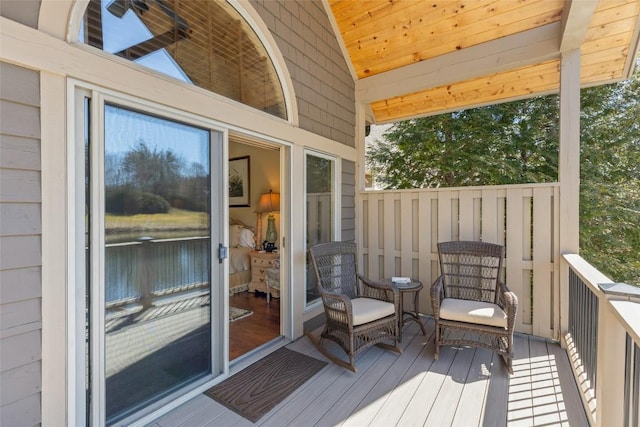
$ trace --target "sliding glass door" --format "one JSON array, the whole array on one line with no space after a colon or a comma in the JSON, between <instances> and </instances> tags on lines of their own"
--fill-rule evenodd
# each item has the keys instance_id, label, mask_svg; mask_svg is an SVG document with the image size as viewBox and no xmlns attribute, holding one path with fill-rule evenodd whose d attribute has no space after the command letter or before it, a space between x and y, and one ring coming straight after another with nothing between
<instances>
[{"instance_id":1,"label":"sliding glass door","mask_svg":"<svg viewBox=\"0 0 640 427\"><path fill-rule=\"evenodd\" d=\"M126 423L130 417L159 407L177 395L204 383L220 372L221 361L220 336L223 309L221 271L217 258L222 213L222 157L223 133L211 129L114 103L105 102L97 105L101 113L93 116L98 120L100 132L92 132L87 147L87 164L86 171L89 243L87 247L89 312L87 351L91 376L88 396L94 421L109 425Z\"/></svg>"},{"instance_id":2,"label":"sliding glass door","mask_svg":"<svg viewBox=\"0 0 640 427\"><path fill-rule=\"evenodd\" d=\"M336 239L336 162L334 158L317 153L308 152L305 157L306 236L306 250L319 243L329 242ZM316 283L316 278L312 268L310 259L307 259L305 300L307 305L316 301L320 298Z\"/></svg>"}]
</instances>

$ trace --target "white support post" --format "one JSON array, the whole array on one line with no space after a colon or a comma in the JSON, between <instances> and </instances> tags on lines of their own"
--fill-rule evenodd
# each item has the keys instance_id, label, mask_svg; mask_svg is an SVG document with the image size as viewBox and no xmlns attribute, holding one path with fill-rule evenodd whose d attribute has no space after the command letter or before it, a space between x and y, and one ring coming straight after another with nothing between
<instances>
[{"instance_id":1,"label":"white support post","mask_svg":"<svg viewBox=\"0 0 640 427\"><path fill-rule=\"evenodd\" d=\"M580 68L581 56L579 48L562 53L561 59L560 83L559 146L559 157L558 178L560 186L559 193L559 248L561 254L572 253L579 254L579 198L580 176ZM562 261L560 275L560 327L559 336L568 330L569 265Z\"/></svg>"},{"instance_id":2,"label":"white support post","mask_svg":"<svg viewBox=\"0 0 640 427\"><path fill-rule=\"evenodd\" d=\"M356 164L355 191L355 214L356 234L355 232L356 241L359 246L358 255L358 263L361 270L365 268L363 249L365 228L363 221L363 210L361 193L365 188L366 182L365 171L366 173L365 162L365 139L366 113L368 109L368 105L361 102L356 102L355 131Z\"/></svg>"},{"instance_id":3,"label":"white support post","mask_svg":"<svg viewBox=\"0 0 640 427\"><path fill-rule=\"evenodd\" d=\"M369 108L367 104L360 102L356 102L355 129L356 166L356 195L365 189L365 139L366 135L365 131L366 123L366 114Z\"/></svg>"},{"instance_id":4,"label":"white support post","mask_svg":"<svg viewBox=\"0 0 640 427\"><path fill-rule=\"evenodd\" d=\"M596 402L596 427L617 426L624 426L624 398L625 360L626 332L616 317L611 307L607 296L602 296L599 301L597 363L596 369L597 373Z\"/></svg>"},{"instance_id":5,"label":"white support post","mask_svg":"<svg viewBox=\"0 0 640 427\"><path fill-rule=\"evenodd\" d=\"M62 76L41 71L41 126L43 130L41 140L42 169L41 173L42 191L42 399L42 422L43 426L76 425L75 412L75 401L73 393L76 381L75 372L66 370L68 366L75 366L75 346L84 346L83 342L76 342L73 334L67 335L67 329L75 327L73 311L69 307L74 296L74 289L68 288L75 285L70 273L76 267L69 265L76 259L69 251L69 244L73 231L68 229L68 187L68 156L66 144L66 110L60 106L65 104L66 92L65 80ZM73 341L74 345L69 344L68 340ZM71 350L67 354L68 344Z\"/></svg>"}]
</instances>

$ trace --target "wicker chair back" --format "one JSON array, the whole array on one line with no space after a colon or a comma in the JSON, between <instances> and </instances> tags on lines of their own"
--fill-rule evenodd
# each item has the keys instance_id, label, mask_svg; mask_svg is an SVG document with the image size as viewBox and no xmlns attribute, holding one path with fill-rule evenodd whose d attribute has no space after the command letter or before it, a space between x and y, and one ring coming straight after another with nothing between
<instances>
[{"instance_id":1,"label":"wicker chair back","mask_svg":"<svg viewBox=\"0 0 640 427\"><path fill-rule=\"evenodd\" d=\"M337 293L345 295L352 299L361 295L359 284L357 277L357 244L350 242L332 242L330 243L317 245L310 249L313 255L312 260L318 278L317 285L320 294L327 293Z\"/></svg>"},{"instance_id":2,"label":"wicker chair back","mask_svg":"<svg viewBox=\"0 0 640 427\"><path fill-rule=\"evenodd\" d=\"M443 288L445 297L493 303L497 303L498 294L497 290L502 268L504 253L504 246L485 242L465 241L452 241L438 243L438 249L441 272L443 279Z\"/></svg>"}]
</instances>

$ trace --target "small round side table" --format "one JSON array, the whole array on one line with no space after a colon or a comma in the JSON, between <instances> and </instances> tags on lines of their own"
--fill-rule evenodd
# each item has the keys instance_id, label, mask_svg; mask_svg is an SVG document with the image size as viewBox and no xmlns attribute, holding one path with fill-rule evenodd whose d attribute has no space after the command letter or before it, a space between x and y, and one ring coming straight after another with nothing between
<instances>
[{"instance_id":1,"label":"small round side table","mask_svg":"<svg viewBox=\"0 0 640 427\"><path fill-rule=\"evenodd\" d=\"M382 280L382 284L390 284L396 287L400 293L399 310L400 308L399 330L400 332L399 343L402 339L402 330L405 324L409 321L415 321L421 327L422 334L426 336L426 331L424 325L421 320L419 314L419 294L423 287L422 282L416 279L411 279L411 281L401 283L395 282L390 278L386 278ZM414 293L414 311L404 311L404 300L403 293Z\"/></svg>"}]
</instances>

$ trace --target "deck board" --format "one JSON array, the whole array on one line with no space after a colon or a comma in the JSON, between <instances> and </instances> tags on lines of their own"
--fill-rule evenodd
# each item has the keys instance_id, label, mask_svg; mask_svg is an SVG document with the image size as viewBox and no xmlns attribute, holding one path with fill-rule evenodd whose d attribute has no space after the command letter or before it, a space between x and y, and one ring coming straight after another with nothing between
<instances>
[{"instance_id":1,"label":"deck board","mask_svg":"<svg viewBox=\"0 0 640 427\"><path fill-rule=\"evenodd\" d=\"M462 392L453 418L450 424L452 426L466 427L471 426L481 426L482 412L485 401L489 382L492 375L491 369L491 365L493 353L485 349L476 349L464 387Z\"/></svg>"},{"instance_id":2,"label":"deck board","mask_svg":"<svg viewBox=\"0 0 640 427\"><path fill-rule=\"evenodd\" d=\"M417 343L420 347L420 352L411 364L409 368L399 381L397 386L390 392L385 401L378 410L370 425L374 425L387 426L396 424L403 414L404 410L412 398L415 390L422 381L424 376L430 369L434 361L433 356L433 322L427 325L428 340L420 339ZM417 342L412 342L415 347Z\"/></svg>"},{"instance_id":3,"label":"deck board","mask_svg":"<svg viewBox=\"0 0 640 427\"><path fill-rule=\"evenodd\" d=\"M442 347L439 360L433 360L433 321L429 318L426 323L427 337L423 336L417 326L412 324L404 330L402 355L373 346L356 358L357 374L331 363L262 418L256 425L265 426L415 426L480 426L559 425L584 426L587 422L565 352L555 343L539 338L519 334L515 336L514 375L509 375L501 357L486 349ZM153 427L180 426L198 427L220 425L245 427L253 424L201 394L152 423ZM287 347L324 360L324 358L304 336ZM334 347L330 350L339 356L339 349Z\"/></svg>"},{"instance_id":4,"label":"deck board","mask_svg":"<svg viewBox=\"0 0 640 427\"><path fill-rule=\"evenodd\" d=\"M383 351L381 357L369 368L367 373L362 375L358 381L353 384L345 395L349 398L337 399L333 405L328 409L325 415L322 419L322 424L327 423L333 425L339 425L353 414L358 413L357 408L361 406L368 394L378 386L384 386L381 382L386 373L389 372L403 355L390 351ZM405 340L400 345L404 354L410 345L412 340ZM320 422L320 419L313 421ZM415 330L412 335L415 336Z\"/></svg>"},{"instance_id":5,"label":"deck board","mask_svg":"<svg viewBox=\"0 0 640 427\"><path fill-rule=\"evenodd\" d=\"M341 425L358 427L356 426L370 425L376 417L393 392L424 349L427 340L431 339L432 334L428 333L426 337L419 334L418 326L412 322L407 329L407 333L411 332L411 328L415 328L416 333L403 352L392 365L383 375L371 390L366 395L357 406L353 412ZM410 340L403 340L406 343ZM414 343L417 339L420 342Z\"/></svg>"}]
</instances>

